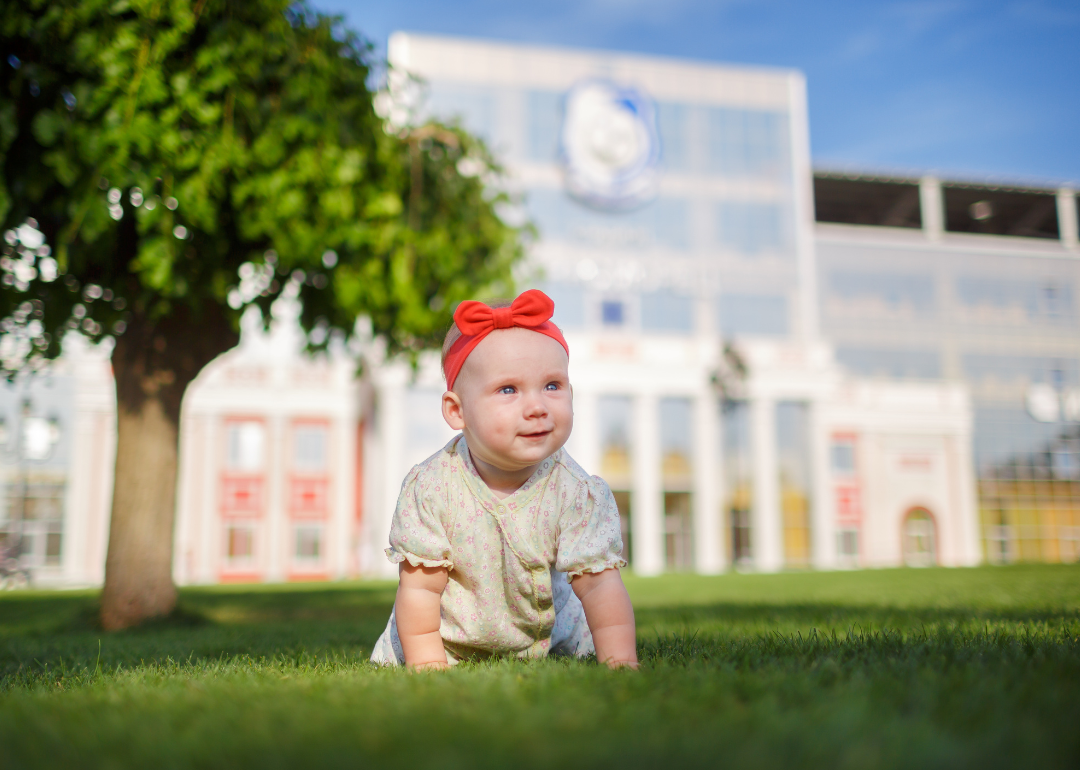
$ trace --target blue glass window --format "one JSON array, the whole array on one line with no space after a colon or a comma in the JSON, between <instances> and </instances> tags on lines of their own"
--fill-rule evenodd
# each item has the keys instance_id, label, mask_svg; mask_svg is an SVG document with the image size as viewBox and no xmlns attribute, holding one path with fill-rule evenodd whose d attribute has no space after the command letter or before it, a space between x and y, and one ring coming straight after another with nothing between
<instances>
[{"instance_id":1,"label":"blue glass window","mask_svg":"<svg viewBox=\"0 0 1080 770\"><path fill-rule=\"evenodd\" d=\"M831 468L834 475L840 477L850 477L855 475L855 447L854 440L850 438L834 438L830 448Z\"/></svg>"},{"instance_id":2,"label":"blue glass window","mask_svg":"<svg viewBox=\"0 0 1080 770\"><path fill-rule=\"evenodd\" d=\"M603 324L607 326L619 326L624 324L625 321L624 302L616 300L604 300L601 304L601 319Z\"/></svg>"},{"instance_id":3,"label":"blue glass window","mask_svg":"<svg viewBox=\"0 0 1080 770\"><path fill-rule=\"evenodd\" d=\"M694 298L668 291L659 291L643 294L641 298L641 320L642 328L647 331L693 332Z\"/></svg>"},{"instance_id":4,"label":"blue glass window","mask_svg":"<svg viewBox=\"0 0 1080 770\"><path fill-rule=\"evenodd\" d=\"M659 247L677 251L684 251L690 249L689 214L689 201L681 198L661 198L631 212L604 212L590 209L574 200L559 189L534 189L527 192L527 205L529 216L538 229L542 238L567 240L585 244L593 247L640 250Z\"/></svg>"},{"instance_id":5,"label":"blue glass window","mask_svg":"<svg viewBox=\"0 0 1080 770\"><path fill-rule=\"evenodd\" d=\"M688 122L689 109L686 105L660 102L657 106L658 125L661 143L661 160L665 168L676 171L687 171L690 167L690 147L688 133Z\"/></svg>"},{"instance_id":6,"label":"blue glass window","mask_svg":"<svg viewBox=\"0 0 1080 770\"><path fill-rule=\"evenodd\" d=\"M567 232L568 219L566 212L568 201L566 195L559 190L551 189L534 189L528 191L526 195L526 204L529 217L538 230L541 238L554 238L559 239L565 237Z\"/></svg>"},{"instance_id":7,"label":"blue glass window","mask_svg":"<svg viewBox=\"0 0 1080 770\"><path fill-rule=\"evenodd\" d=\"M660 198L641 212L645 216L651 218L651 227L656 244L673 250L684 251L690 249L689 212L689 203L686 199L668 198Z\"/></svg>"},{"instance_id":8,"label":"blue glass window","mask_svg":"<svg viewBox=\"0 0 1080 770\"><path fill-rule=\"evenodd\" d=\"M969 354L961 355L961 364L965 375L976 382L990 378L995 379L1000 383L1023 384L1034 383L1070 387L1080 383L1080 363L1075 359L1067 359L1036 356L986 354Z\"/></svg>"},{"instance_id":9,"label":"blue glass window","mask_svg":"<svg viewBox=\"0 0 1080 770\"><path fill-rule=\"evenodd\" d=\"M885 272L861 272L836 270L829 273L829 288L832 295L845 299L874 297L891 306L908 305L924 313L933 311L935 304L934 276Z\"/></svg>"},{"instance_id":10,"label":"blue glass window","mask_svg":"<svg viewBox=\"0 0 1080 770\"><path fill-rule=\"evenodd\" d=\"M553 301L555 305L555 311L552 319L556 325L562 329L575 329L583 327L585 322L585 304L584 287L580 284L565 282L547 282L540 287Z\"/></svg>"},{"instance_id":11,"label":"blue glass window","mask_svg":"<svg viewBox=\"0 0 1080 770\"><path fill-rule=\"evenodd\" d=\"M941 375L940 357L937 351L929 350L895 349L843 347L837 348L836 355L837 361L851 372L858 375L870 377L880 376L893 378L940 379Z\"/></svg>"},{"instance_id":12,"label":"blue glass window","mask_svg":"<svg viewBox=\"0 0 1080 770\"><path fill-rule=\"evenodd\" d=\"M718 317L721 335L741 335L785 336L788 332L789 326L787 304L785 296L767 295L725 294L718 299Z\"/></svg>"},{"instance_id":13,"label":"blue glass window","mask_svg":"<svg viewBox=\"0 0 1080 770\"><path fill-rule=\"evenodd\" d=\"M1063 460L1052 455L1050 451L1061 437L1061 423L1038 423L1022 408L981 407L974 410L973 431L974 456L978 472L982 474L993 471L995 465L1000 474L1002 466L1019 465L1013 472L1025 469L1029 475L1034 470L1030 466L1040 466L1049 462L1062 466ZM1076 472L1069 468L1070 476Z\"/></svg>"},{"instance_id":14,"label":"blue glass window","mask_svg":"<svg viewBox=\"0 0 1080 770\"><path fill-rule=\"evenodd\" d=\"M555 162L558 150L559 133L562 117L562 96L556 92L538 91L531 91L527 93L526 103L527 119L526 117L527 132L526 155L531 160L542 162Z\"/></svg>"},{"instance_id":15,"label":"blue glass window","mask_svg":"<svg viewBox=\"0 0 1080 770\"><path fill-rule=\"evenodd\" d=\"M1018 310L1032 320L1043 320L1053 322L1070 322L1075 316L1072 287L1057 281L1041 282L1013 279L989 278L981 276L958 276L955 281L956 295L964 306L993 308L1001 312L1000 319L1007 322L1017 317L1011 313Z\"/></svg>"},{"instance_id":16,"label":"blue glass window","mask_svg":"<svg viewBox=\"0 0 1080 770\"><path fill-rule=\"evenodd\" d=\"M713 107L706 111L708 166L710 171L729 177L781 177L790 172L789 133L787 114L778 112Z\"/></svg>"},{"instance_id":17,"label":"blue glass window","mask_svg":"<svg viewBox=\"0 0 1080 770\"><path fill-rule=\"evenodd\" d=\"M659 406L660 435L661 451L664 456L672 454L681 455L688 463L692 454L692 426L693 422L692 403L688 398L669 397L660 399Z\"/></svg>"},{"instance_id":18,"label":"blue glass window","mask_svg":"<svg viewBox=\"0 0 1080 770\"><path fill-rule=\"evenodd\" d=\"M495 95L490 89L441 83L433 82L423 109L426 116L450 123L457 122L472 133L482 138L490 144L496 141L497 108Z\"/></svg>"},{"instance_id":19,"label":"blue glass window","mask_svg":"<svg viewBox=\"0 0 1080 770\"><path fill-rule=\"evenodd\" d=\"M718 245L727 250L747 255L789 252L789 228L786 219L787 208L779 204L724 201L716 205L716 234Z\"/></svg>"}]
</instances>

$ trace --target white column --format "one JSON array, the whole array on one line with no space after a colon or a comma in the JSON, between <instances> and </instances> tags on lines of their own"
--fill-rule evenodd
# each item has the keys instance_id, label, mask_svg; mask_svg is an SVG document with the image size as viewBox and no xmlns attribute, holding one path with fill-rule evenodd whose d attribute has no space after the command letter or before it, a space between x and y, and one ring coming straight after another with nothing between
<instances>
[{"instance_id":1,"label":"white column","mask_svg":"<svg viewBox=\"0 0 1080 770\"><path fill-rule=\"evenodd\" d=\"M718 398L710 391L696 397L693 404L694 414L693 438L694 442L693 463L693 511L695 571L704 574L717 574L725 568L721 537L719 439Z\"/></svg>"},{"instance_id":2,"label":"white column","mask_svg":"<svg viewBox=\"0 0 1080 770\"><path fill-rule=\"evenodd\" d=\"M207 437L200 461L203 480L199 509L196 515L200 517L200 538L196 543L197 582L205 584L217 583L223 557L223 525L221 517L221 478L222 456L225 440L221 415L216 413L209 413L205 415Z\"/></svg>"},{"instance_id":3,"label":"white column","mask_svg":"<svg viewBox=\"0 0 1080 770\"><path fill-rule=\"evenodd\" d=\"M944 200L940 180L932 176L926 176L920 180L920 201L923 232L932 240L940 239L945 230L945 217Z\"/></svg>"},{"instance_id":4,"label":"white column","mask_svg":"<svg viewBox=\"0 0 1080 770\"><path fill-rule=\"evenodd\" d=\"M805 77L799 72L788 77L788 98L790 122L790 142L793 176L793 191L792 202L795 227L794 239L798 269L798 316L796 333L801 340L813 341L818 335L818 305L816 254L814 234L815 220L813 189L813 174L810 150L806 88Z\"/></svg>"},{"instance_id":5,"label":"white column","mask_svg":"<svg viewBox=\"0 0 1080 770\"><path fill-rule=\"evenodd\" d=\"M283 416L271 414L266 421L266 451L264 477L266 488L265 528L266 534L266 553L264 577L265 582L279 582L285 580L291 553L291 524L288 510L286 480L289 471L285 455L286 423Z\"/></svg>"},{"instance_id":6,"label":"white column","mask_svg":"<svg viewBox=\"0 0 1080 770\"><path fill-rule=\"evenodd\" d=\"M1057 193L1057 210L1060 238L1062 243L1066 248L1075 249L1080 246L1078 228L1078 220L1076 192L1068 188L1060 188Z\"/></svg>"},{"instance_id":7,"label":"white column","mask_svg":"<svg viewBox=\"0 0 1080 770\"><path fill-rule=\"evenodd\" d=\"M349 407L339 408L332 424L333 441L331 457L335 459L332 465L330 519L327 523L326 545L328 565L328 572L333 579L342 579L348 576L349 570L352 523L355 512L355 502L357 455L357 431L358 417ZM347 390L350 402L356 401L351 388Z\"/></svg>"},{"instance_id":8,"label":"white column","mask_svg":"<svg viewBox=\"0 0 1080 770\"><path fill-rule=\"evenodd\" d=\"M954 513L960 524L960 543L957 549L958 555L957 566L974 566L979 564L983 558L981 541L982 535L979 517L977 484L970 429L948 440L954 448L956 458L955 471L952 475L951 483L955 484L958 510Z\"/></svg>"},{"instance_id":9,"label":"white column","mask_svg":"<svg viewBox=\"0 0 1080 770\"><path fill-rule=\"evenodd\" d=\"M751 545L755 569L764 572L779 571L783 565L783 533L780 508L775 416L776 404L772 399L758 397L751 400L751 449L753 461L753 492Z\"/></svg>"},{"instance_id":10,"label":"white column","mask_svg":"<svg viewBox=\"0 0 1080 770\"><path fill-rule=\"evenodd\" d=\"M598 398L596 393L589 391L580 392L575 390L573 402L574 412L574 422L573 431L567 445L567 450L588 474L599 475L601 471L601 452L599 431Z\"/></svg>"},{"instance_id":11,"label":"white column","mask_svg":"<svg viewBox=\"0 0 1080 770\"><path fill-rule=\"evenodd\" d=\"M662 573L664 565L663 499L660 474L661 466L658 405L656 397L651 394L638 394L634 399L632 458L633 475L631 504L632 508L633 568L638 575L652 576Z\"/></svg>"},{"instance_id":12,"label":"white column","mask_svg":"<svg viewBox=\"0 0 1080 770\"><path fill-rule=\"evenodd\" d=\"M371 564L374 574L386 577L395 577L398 569L387 560L383 552L389 545L389 536L394 510L403 481L409 470L404 464L406 423L405 408L405 379L403 371L400 376L391 376L379 386L378 397L379 444L382 452L381 465L381 480L372 476L372 483L381 483L382 491L378 507L365 511L372 553Z\"/></svg>"},{"instance_id":13,"label":"white column","mask_svg":"<svg viewBox=\"0 0 1080 770\"><path fill-rule=\"evenodd\" d=\"M821 418L821 402L812 401L809 405L809 435L811 499L811 552L812 565L817 569L835 569L837 561L836 514L833 497L830 493L829 452L831 437Z\"/></svg>"},{"instance_id":14,"label":"white column","mask_svg":"<svg viewBox=\"0 0 1080 770\"><path fill-rule=\"evenodd\" d=\"M178 585L185 585L193 582L193 564L189 563L188 555L193 553L198 532L198 522L193 513L199 506L190 499L197 496L200 482L197 458L205 451L203 447L205 440L202 418L189 416L186 411L181 413L177 474L177 494L175 507L173 561L173 580Z\"/></svg>"}]
</instances>

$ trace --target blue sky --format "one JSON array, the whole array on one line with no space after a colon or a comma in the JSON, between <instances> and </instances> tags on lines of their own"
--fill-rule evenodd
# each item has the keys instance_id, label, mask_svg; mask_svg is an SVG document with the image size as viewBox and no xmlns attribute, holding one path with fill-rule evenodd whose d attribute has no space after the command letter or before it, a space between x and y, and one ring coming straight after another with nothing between
<instances>
[{"instance_id":1,"label":"blue sky","mask_svg":"<svg viewBox=\"0 0 1080 770\"><path fill-rule=\"evenodd\" d=\"M1080 3L1055 0L1000 2L967 0L854 2L820 2L791 0L551 0L541 4L486 0L378 0L312 0L318 9L344 15L348 23L384 51L388 33L401 30L580 48L615 50L718 62L799 68L807 75L813 159L818 167L917 173L934 170L942 175L1039 183L1080 182Z\"/></svg>"}]
</instances>

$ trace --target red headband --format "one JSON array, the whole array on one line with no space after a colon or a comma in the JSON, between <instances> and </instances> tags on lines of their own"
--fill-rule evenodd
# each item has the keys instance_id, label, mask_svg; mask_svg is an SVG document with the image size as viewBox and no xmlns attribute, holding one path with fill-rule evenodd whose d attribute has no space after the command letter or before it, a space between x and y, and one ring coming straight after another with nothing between
<instances>
[{"instance_id":1,"label":"red headband","mask_svg":"<svg viewBox=\"0 0 1080 770\"><path fill-rule=\"evenodd\" d=\"M569 355L568 346L560 330L549 320L554 312L554 302L540 290L532 289L520 294L509 307L493 308L479 301L463 301L454 312L454 320L462 336L453 343L444 360L443 365L448 390L452 390L457 377L466 359L481 341L494 330L521 327L546 335L559 342Z\"/></svg>"}]
</instances>

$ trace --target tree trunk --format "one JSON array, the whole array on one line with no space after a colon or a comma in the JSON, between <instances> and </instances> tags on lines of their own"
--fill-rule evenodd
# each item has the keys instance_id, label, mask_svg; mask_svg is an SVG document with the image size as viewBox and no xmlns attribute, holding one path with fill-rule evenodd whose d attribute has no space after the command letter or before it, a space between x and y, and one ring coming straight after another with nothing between
<instances>
[{"instance_id":1,"label":"tree trunk","mask_svg":"<svg viewBox=\"0 0 1080 770\"><path fill-rule=\"evenodd\" d=\"M111 521L100 622L107 631L133 626L152 618L168 615L176 605L176 589L172 580L172 565L181 403L186 388L208 362L237 344L239 337L221 308L208 304L197 313L187 308L178 308L167 317L151 321L142 314L134 313L125 333L117 339L112 358L117 390L117 448Z\"/></svg>"}]
</instances>

